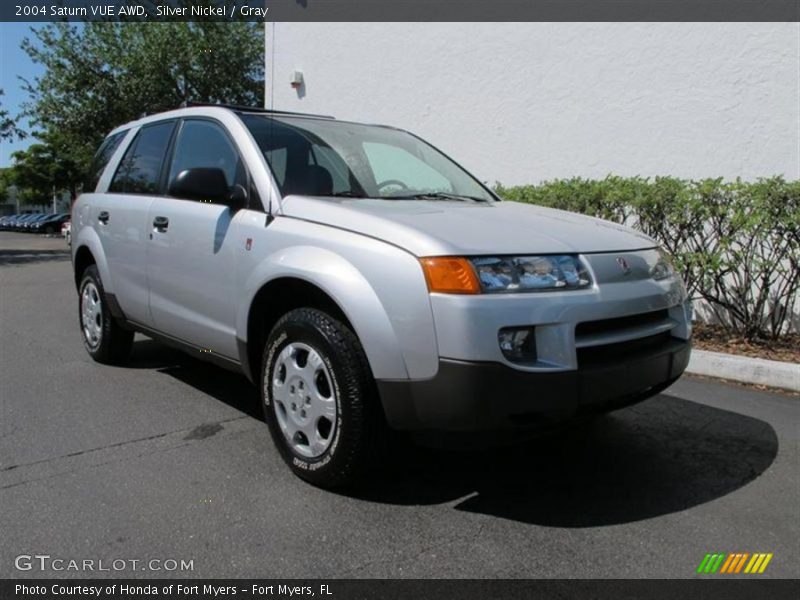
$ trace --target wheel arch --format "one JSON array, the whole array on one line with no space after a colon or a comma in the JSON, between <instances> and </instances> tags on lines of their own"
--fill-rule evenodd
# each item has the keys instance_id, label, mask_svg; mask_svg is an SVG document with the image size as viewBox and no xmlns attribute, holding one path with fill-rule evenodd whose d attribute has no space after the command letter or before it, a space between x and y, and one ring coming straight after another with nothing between
<instances>
[{"instance_id":1,"label":"wheel arch","mask_svg":"<svg viewBox=\"0 0 800 600\"><path fill-rule=\"evenodd\" d=\"M109 272L108 265L100 240L96 232L89 227L83 227L77 236L72 236L73 260L73 266L76 288L80 286L80 279L85 268L92 264L95 264L99 272L105 291L113 293L112 279Z\"/></svg>"},{"instance_id":2,"label":"wheel arch","mask_svg":"<svg viewBox=\"0 0 800 600\"><path fill-rule=\"evenodd\" d=\"M96 261L91 251L87 245L83 245L76 249L73 263L74 267L74 277L76 288L80 287L82 275L89 266L96 264Z\"/></svg>"},{"instance_id":3,"label":"wheel arch","mask_svg":"<svg viewBox=\"0 0 800 600\"><path fill-rule=\"evenodd\" d=\"M245 287L245 299L237 317L237 337L241 362L252 381L257 381L264 342L272 327L283 314L294 308L306 307L317 308L330 313L350 327L361 342L375 378L402 379L409 377L400 346L389 318L377 294L364 276L351 263L341 256L323 248L306 246L286 249L264 260L251 275Z\"/></svg>"}]
</instances>

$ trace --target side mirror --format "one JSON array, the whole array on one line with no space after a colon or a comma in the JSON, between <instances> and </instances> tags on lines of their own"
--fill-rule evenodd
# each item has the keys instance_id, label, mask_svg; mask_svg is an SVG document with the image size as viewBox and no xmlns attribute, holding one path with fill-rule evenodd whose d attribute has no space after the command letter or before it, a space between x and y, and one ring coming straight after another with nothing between
<instances>
[{"instance_id":1,"label":"side mirror","mask_svg":"<svg viewBox=\"0 0 800 600\"><path fill-rule=\"evenodd\" d=\"M234 212L247 207L248 201L248 193L242 185L237 184L232 187L228 195L228 200L224 203L228 205L232 212Z\"/></svg>"},{"instance_id":2,"label":"side mirror","mask_svg":"<svg viewBox=\"0 0 800 600\"><path fill-rule=\"evenodd\" d=\"M192 168L180 172L170 184L168 191L169 195L178 198L203 202L228 205L234 212L244 207L247 201L247 194L242 186L237 185L232 188L228 186L224 172L218 168Z\"/></svg>"}]
</instances>

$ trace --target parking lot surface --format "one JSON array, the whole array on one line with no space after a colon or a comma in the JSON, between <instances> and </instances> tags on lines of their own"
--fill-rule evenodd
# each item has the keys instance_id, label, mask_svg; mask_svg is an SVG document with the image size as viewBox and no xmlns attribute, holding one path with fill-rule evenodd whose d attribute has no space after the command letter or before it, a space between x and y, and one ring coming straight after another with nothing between
<instances>
[{"instance_id":1,"label":"parking lot surface","mask_svg":"<svg viewBox=\"0 0 800 600\"><path fill-rule=\"evenodd\" d=\"M257 391L243 378L138 337L128 367L95 365L84 351L78 327L77 302L66 245L59 239L0 233L0 577L174 576L211 577L691 577L707 552L767 552L775 554L763 577L795 577L800 556L800 499L799 466L800 398L686 377L659 396L568 433L492 450L444 450L399 443L375 477L345 494L318 490L293 477L279 458L260 415ZM62 559L192 561L192 570L167 572L128 567L118 572L16 570L15 558L24 554L45 554Z\"/></svg>"}]
</instances>

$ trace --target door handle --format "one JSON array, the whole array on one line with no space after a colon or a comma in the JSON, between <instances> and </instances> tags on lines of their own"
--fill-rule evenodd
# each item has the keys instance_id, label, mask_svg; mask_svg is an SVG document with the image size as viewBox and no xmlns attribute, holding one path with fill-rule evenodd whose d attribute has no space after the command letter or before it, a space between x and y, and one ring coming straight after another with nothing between
<instances>
[{"instance_id":1,"label":"door handle","mask_svg":"<svg viewBox=\"0 0 800 600\"><path fill-rule=\"evenodd\" d=\"M168 229L169 223L169 218L162 216L156 216L153 221L153 227L159 232L164 232Z\"/></svg>"},{"instance_id":2,"label":"door handle","mask_svg":"<svg viewBox=\"0 0 800 600\"><path fill-rule=\"evenodd\" d=\"M110 218L110 215L108 211L101 211L98 215L97 220L104 225L107 224Z\"/></svg>"}]
</instances>

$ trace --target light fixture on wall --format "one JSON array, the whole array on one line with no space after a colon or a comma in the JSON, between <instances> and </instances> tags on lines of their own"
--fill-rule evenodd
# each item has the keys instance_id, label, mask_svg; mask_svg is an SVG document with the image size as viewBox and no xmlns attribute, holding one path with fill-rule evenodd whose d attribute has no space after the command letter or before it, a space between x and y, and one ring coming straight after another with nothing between
<instances>
[{"instance_id":1,"label":"light fixture on wall","mask_svg":"<svg viewBox=\"0 0 800 600\"><path fill-rule=\"evenodd\" d=\"M296 90L300 89L304 85L304 80L302 71L297 70L293 72L290 82L291 87Z\"/></svg>"}]
</instances>

